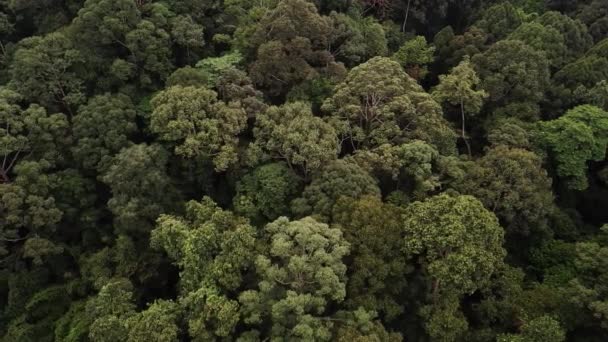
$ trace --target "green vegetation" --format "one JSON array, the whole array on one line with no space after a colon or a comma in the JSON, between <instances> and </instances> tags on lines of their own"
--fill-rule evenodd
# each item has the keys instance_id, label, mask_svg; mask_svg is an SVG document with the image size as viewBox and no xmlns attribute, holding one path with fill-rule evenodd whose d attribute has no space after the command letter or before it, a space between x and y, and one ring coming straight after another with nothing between
<instances>
[{"instance_id":1,"label":"green vegetation","mask_svg":"<svg viewBox=\"0 0 608 342\"><path fill-rule=\"evenodd\" d=\"M608 1L595 0L0 0L0 342L271 342L294 341L383 342L608 342Z\"/></svg>"}]
</instances>

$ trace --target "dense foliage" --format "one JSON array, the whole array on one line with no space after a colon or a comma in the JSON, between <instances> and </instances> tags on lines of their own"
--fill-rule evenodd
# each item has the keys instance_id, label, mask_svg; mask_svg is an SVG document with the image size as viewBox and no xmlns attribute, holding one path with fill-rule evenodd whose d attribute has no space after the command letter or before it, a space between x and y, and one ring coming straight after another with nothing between
<instances>
[{"instance_id":1,"label":"dense foliage","mask_svg":"<svg viewBox=\"0 0 608 342\"><path fill-rule=\"evenodd\" d=\"M0 0L0 342L311 341L374 342L424 341L519 342L608 342L608 0Z\"/></svg>"}]
</instances>

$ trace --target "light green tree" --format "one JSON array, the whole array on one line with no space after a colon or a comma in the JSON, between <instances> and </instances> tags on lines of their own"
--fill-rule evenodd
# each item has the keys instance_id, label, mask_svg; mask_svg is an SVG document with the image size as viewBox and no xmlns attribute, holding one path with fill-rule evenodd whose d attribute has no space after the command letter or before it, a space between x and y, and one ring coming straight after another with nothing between
<instances>
[{"instance_id":1,"label":"light green tree","mask_svg":"<svg viewBox=\"0 0 608 342\"><path fill-rule=\"evenodd\" d=\"M566 114L557 119L541 123L539 133L542 144L549 150L556 165L557 174L566 181L569 187L576 190L583 190L589 187L586 174L588 160L600 161L605 158L608 141L608 113L600 108L589 105L582 105L569 110Z\"/></svg>"},{"instance_id":2,"label":"light green tree","mask_svg":"<svg viewBox=\"0 0 608 342\"><path fill-rule=\"evenodd\" d=\"M427 304L421 310L421 314L425 317L427 330L432 339L453 341L466 330L467 323L459 309L459 302L461 298L489 285L491 277L502 262L506 254L502 246L504 233L495 215L484 208L481 202L470 196L451 197L446 195L437 195L424 202L415 202L408 206L403 216L403 222L405 236L403 250L416 259L426 280Z\"/></svg>"},{"instance_id":3,"label":"light green tree","mask_svg":"<svg viewBox=\"0 0 608 342\"><path fill-rule=\"evenodd\" d=\"M242 305L241 313L245 323L252 326L261 336L276 339L284 339L330 341L332 324L327 317L332 314L328 311L330 305L342 302L346 295L346 267L342 260L349 252L349 245L344 239L340 230L318 222L309 217L296 221L290 221L284 216L266 226L265 231L271 237L268 253L258 255L255 260L256 268L259 278L257 289L243 292L238 299Z\"/></svg>"},{"instance_id":4,"label":"light green tree","mask_svg":"<svg viewBox=\"0 0 608 342\"><path fill-rule=\"evenodd\" d=\"M222 210L209 198L205 198L200 202L190 201L186 206L186 213L185 217L162 215L158 220L156 229L151 233L151 246L156 249L165 251L180 269L180 285L178 302L188 323L189 335L196 341L206 341L216 338L226 337L234 333L234 329L239 320L238 310L239 306L233 295L241 286L247 270L253 266L256 239L255 232L246 219L234 215L230 212Z\"/></svg>"},{"instance_id":5,"label":"light green tree","mask_svg":"<svg viewBox=\"0 0 608 342\"><path fill-rule=\"evenodd\" d=\"M418 81L424 79L428 72L427 65L433 62L435 49L434 47L428 44L424 36L417 36L407 41L406 41L392 57L395 60L403 67L404 67L409 76Z\"/></svg>"},{"instance_id":6,"label":"light green tree","mask_svg":"<svg viewBox=\"0 0 608 342\"><path fill-rule=\"evenodd\" d=\"M471 155L471 148L466 134L465 119L465 113L471 115L475 115L479 113L483 104L484 99L489 95L483 90L477 89L480 83L480 80L467 57L457 66L452 69L449 75L443 75L439 76L439 85L434 89L433 94L434 98L440 103L447 103L453 106L458 106L460 110L462 123L461 136L467 146L468 154Z\"/></svg>"}]
</instances>

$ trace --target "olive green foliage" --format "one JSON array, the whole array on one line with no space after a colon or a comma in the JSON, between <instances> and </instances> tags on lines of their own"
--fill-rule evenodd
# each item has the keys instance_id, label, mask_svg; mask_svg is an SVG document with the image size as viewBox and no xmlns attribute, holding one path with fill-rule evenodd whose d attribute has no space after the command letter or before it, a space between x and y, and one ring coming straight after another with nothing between
<instances>
[{"instance_id":1,"label":"olive green foliage","mask_svg":"<svg viewBox=\"0 0 608 342\"><path fill-rule=\"evenodd\" d=\"M398 63L388 58L376 57L352 69L344 81L336 87L335 94L324 103L323 110L330 115L329 121L336 129L342 138L350 143L354 149L374 147L386 143L394 143L405 142L411 139L419 139L434 145L442 152L450 152L454 145L454 135L443 117L441 108L422 87L403 70Z\"/></svg>"},{"instance_id":2,"label":"olive green foliage","mask_svg":"<svg viewBox=\"0 0 608 342\"><path fill-rule=\"evenodd\" d=\"M485 10L481 18L474 25L488 33L495 42L504 38L520 26L524 20L523 15L510 1L506 1L492 6Z\"/></svg>"},{"instance_id":3,"label":"olive green foliage","mask_svg":"<svg viewBox=\"0 0 608 342\"><path fill-rule=\"evenodd\" d=\"M553 200L551 190L551 181L542 166L542 159L532 152L522 149L499 145L488 150L486 154L478 160L475 166L468 170L468 175L460 184L454 186L463 193L472 195L479 199L488 210L492 210L498 217L508 233L517 233L527 235L532 231L543 231L547 226L547 216L552 210Z\"/></svg>"},{"instance_id":4,"label":"olive green foliage","mask_svg":"<svg viewBox=\"0 0 608 342\"><path fill-rule=\"evenodd\" d=\"M249 173L241 178L236 187L236 194L233 202L236 212L250 218L254 221L258 221L262 218L268 220L274 220L289 213L289 203L300 191L302 180L290 169L284 163L272 163L257 167Z\"/></svg>"},{"instance_id":5,"label":"olive green foliage","mask_svg":"<svg viewBox=\"0 0 608 342\"><path fill-rule=\"evenodd\" d=\"M178 342L338 341L343 342L491 342L608 341L608 211L608 1L599 0L0 0L0 342Z\"/></svg>"},{"instance_id":6,"label":"olive green foliage","mask_svg":"<svg viewBox=\"0 0 608 342\"><path fill-rule=\"evenodd\" d=\"M292 210L295 214L305 216L305 215L314 214L322 218L327 218L331 214L333 206L340 197L345 197L358 198L364 195L373 195L378 196L380 192L376 180L355 163L343 160L336 160L325 167L320 173L304 190L301 198L295 199L292 203Z\"/></svg>"},{"instance_id":7,"label":"olive green foliage","mask_svg":"<svg viewBox=\"0 0 608 342\"><path fill-rule=\"evenodd\" d=\"M9 84L11 88L27 97L51 108L62 108L70 111L73 106L83 102L83 80L77 76L75 69L83 62L83 58L70 39L61 33L52 33L46 36L29 38L21 43L21 47L15 53L15 63L11 64L10 74L11 80Z\"/></svg>"},{"instance_id":8,"label":"olive green foliage","mask_svg":"<svg viewBox=\"0 0 608 342\"><path fill-rule=\"evenodd\" d=\"M331 12L330 17L332 20L332 34L330 38L331 49L330 50L338 61L343 61L346 65L351 67L364 62L375 56L385 56L388 52L388 44L384 29L380 23L371 17L366 17L356 12L352 12L348 14L335 12Z\"/></svg>"},{"instance_id":9,"label":"olive green foliage","mask_svg":"<svg viewBox=\"0 0 608 342\"><path fill-rule=\"evenodd\" d=\"M341 198L334 207L331 221L344 232L344 237L351 245L350 257L352 261L348 265L350 274L347 285L347 295L346 306L354 309L360 306L380 313L390 321L403 312L398 300L407 287L406 274L411 271L407 256L402 252L400 247L403 230L400 218L403 210L390 204L385 204L375 196L365 196L358 200L345 197Z\"/></svg>"},{"instance_id":10,"label":"olive green foliage","mask_svg":"<svg viewBox=\"0 0 608 342\"><path fill-rule=\"evenodd\" d=\"M253 81L258 85L268 90L270 94L277 95L286 94L290 88L305 80L320 74L338 76L343 73L344 66L335 62L333 57L326 48L330 41L331 23L331 18L319 14L315 5L305 0L282 0L276 7L263 16L249 39L249 43L255 49L257 57L250 67L250 74Z\"/></svg>"},{"instance_id":11,"label":"olive green foliage","mask_svg":"<svg viewBox=\"0 0 608 342\"><path fill-rule=\"evenodd\" d=\"M215 92L204 87L191 87L173 86L157 94L152 100L153 111L151 115L151 130L158 134L162 140L175 144L175 153L187 158L204 157L212 160L217 170L224 170L231 164L236 162L237 157L235 149L238 142L238 134L245 128L247 113L236 103L227 104L218 100Z\"/></svg>"},{"instance_id":12,"label":"olive green foliage","mask_svg":"<svg viewBox=\"0 0 608 342\"><path fill-rule=\"evenodd\" d=\"M481 86L489 95L488 101L492 108L507 108L522 104L527 104L533 107L529 110L516 112L506 110L512 115L522 118L535 118L538 114L537 104L541 101L549 83L549 74L547 58L544 54L520 41L514 40L504 40L493 45L485 52L474 57L472 61L479 76L482 81Z\"/></svg>"},{"instance_id":13,"label":"olive green foliage","mask_svg":"<svg viewBox=\"0 0 608 342\"><path fill-rule=\"evenodd\" d=\"M285 161L291 169L298 168L305 176L319 169L324 165L337 158L340 149L338 137L334 128L320 118L313 116L309 103L297 102L295 103L288 103L280 107L270 107L264 113L260 113L257 117L254 133L257 142L250 147L253 155L259 150L263 154L256 159L265 159L266 155L272 159Z\"/></svg>"},{"instance_id":14,"label":"olive green foliage","mask_svg":"<svg viewBox=\"0 0 608 342\"><path fill-rule=\"evenodd\" d=\"M73 149L74 157L87 169L97 170L103 173L111 159L115 155L122 149L130 145L129 137L137 130L135 119L136 113L134 106L129 98L119 94L115 95L105 94L91 99L87 104L80 107L77 115L73 120L76 143Z\"/></svg>"},{"instance_id":15,"label":"olive green foliage","mask_svg":"<svg viewBox=\"0 0 608 342\"><path fill-rule=\"evenodd\" d=\"M138 144L122 150L115 158L112 165L102 177L102 181L109 186L113 196L108 202L108 207L114 216L115 226L119 231L149 232L159 214L165 211L166 206L171 206L172 197L171 190L171 182L166 173L168 158L167 153L160 145L152 145Z\"/></svg>"}]
</instances>

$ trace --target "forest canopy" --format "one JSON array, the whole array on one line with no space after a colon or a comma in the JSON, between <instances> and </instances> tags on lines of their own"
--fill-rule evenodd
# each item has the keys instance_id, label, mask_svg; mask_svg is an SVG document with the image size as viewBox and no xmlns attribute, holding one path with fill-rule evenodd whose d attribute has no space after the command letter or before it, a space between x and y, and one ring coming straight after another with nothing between
<instances>
[{"instance_id":1,"label":"forest canopy","mask_svg":"<svg viewBox=\"0 0 608 342\"><path fill-rule=\"evenodd\" d=\"M0 0L0 342L253 342L257 341L422 342L608 342L608 0Z\"/></svg>"}]
</instances>

